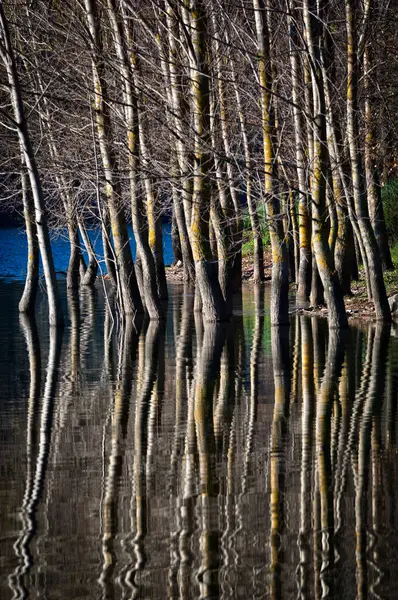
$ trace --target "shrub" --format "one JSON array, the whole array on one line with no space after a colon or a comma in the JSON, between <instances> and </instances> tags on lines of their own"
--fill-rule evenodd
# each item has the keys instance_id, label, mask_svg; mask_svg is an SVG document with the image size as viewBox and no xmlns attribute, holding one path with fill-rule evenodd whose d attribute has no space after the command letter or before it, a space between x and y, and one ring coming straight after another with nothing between
<instances>
[{"instance_id":1,"label":"shrub","mask_svg":"<svg viewBox=\"0 0 398 600\"><path fill-rule=\"evenodd\" d=\"M392 179L381 189L381 193L383 204L386 226L389 239L392 244L398 243L398 179Z\"/></svg>"}]
</instances>

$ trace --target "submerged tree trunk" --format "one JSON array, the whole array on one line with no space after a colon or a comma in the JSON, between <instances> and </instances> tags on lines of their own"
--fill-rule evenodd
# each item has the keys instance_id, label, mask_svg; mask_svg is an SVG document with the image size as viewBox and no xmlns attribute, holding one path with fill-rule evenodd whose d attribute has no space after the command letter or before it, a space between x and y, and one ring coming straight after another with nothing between
<instances>
[{"instance_id":1,"label":"submerged tree trunk","mask_svg":"<svg viewBox=\"0 0 398 600\"><path fill-rule=\"evenodd\" d=\"M138 76L139 66L138 60L133 50L133 38L134 32L130 21L127 21L123 2L122 21L122 27L120 24L115 0L107 0L110 20L112 25L115 47L120 63L120 77L125 105L124 109L126 121L130 193L133 231L136 243L138 263L142 270L142 275L140 288L142 292L143 301L151 319L157 320L162 317L162 310L158 291L155 258L151 250L148 234L148 223L147 212L142 201L139 188L140 153L139 110L135 76Z\"/></svg>"},{"instance_id":2,"label":"submerged tree trunk","mask_svg":"<svg viewBox=\"0 0 398 600\"><path fill-rule=\"evenodd\" d=\"M327 212L326 201L327 153L326 142L326 110L324 89L320 67L320 45L323 39L322 34L314 35L313 13L309 5L309 0L304 0L303 7L306 38L309 50L309 57L311 65L311 76L314 92L313 112L314 118L314 159L311 189L312 193L312 208L313 242L317 267L323 285L328 311L328 317L329 327L339 328L348 326L343 296L328 243L328 234L325 224L325 217ZM318 30L322 25L323 13L318 15Z\"/></svg>"},{"instance_id":3,"label":"submerged tree trunk","mask_svg":"<svg viewBox=\"0 0 398 600\"><path fill-rule=\"evenodd\" d=\"M351 166L351 171L354 201L356 216L361 237L368 266L372 297L375 308L375 315L378 320L391 321L391 316L382 271L382 265L376 239L370 222L362 164L362 158L358 146L359 131L357 114L358 110L358 64L356 30L356 15L358 7L358 0L346 0L347 57L348 66L347 79L347 132Z\"/></svg>"},{"instance_id":4,"label":"submerged tree trunk","mask_svg":"<svg viewBox=\"0 0 398 600\"><path fill-rule=\"evenodd\" d=\"M244 109L242 103L240 90L237 81L235 64L231 57L230 62L230 74L236 98L242 139L244 151L245 167L244 179L247 204L250 220L251 232L253 239L253 278L255 283L264 281L264 256L263 245L258 208L252 190L252 164ZM229 39L226 35L226 41L229 45Z\"/></svg>"},{"instance_id":5,"label":"submerged tree trunk","mask_svg":"<svg viewBox=\"0 0 398 600\"><path fill-rule=\"evenodd\" d=\"M192 69L192 94L194 110L195 145L194 182L191 228L191 241L196 273L196 282L201 294L203 315L206 321L221 321L226 319L226 306L218 280L216 263L211 259L209 240L210 198L210 170L212 162L209 151L210 145L210 126L209 119L210 109L208 65L207 19L203 2L199 0L192 3L191 10L192 44L195 55L195 69Z\"/></svg>"},{"instance_id":6,"label":"submerged tree trunk","mask_svg":"<svg viewBox=\"0 0 398 600\"><path fill-rule=\"evenodd\" d=\"M221 171L227 171L224 176L225 186L225 205L223 205L223 197L220 193L220 200L227 218L227 224L230 231L229 254L229 262L231 285L231 292L237 292L241 290L242 278L242 219L241 208L237 191L235 185L236 175L233 163L233 155L231 150L230 135L229 113L226 96L226 87L223 74L223 53L220 43L219 34L217 33L218 27L215 13L212 12L214 59L217 81L217 85L214 95L219 107L219 118L220 124L222 145L221 146L224 151L225 157L221 158L222 155L217 157L220 161Z\"/></svg>"},{"instance_id":7,"label":"submerged tree trunk","mask_svg":"<svg viewBox=\"0 0 398 600\"><path fill-rule=\"evenodd\" d=\"M273 144L274 128L274 121L271 101L272 77L269 67L269 39L266 20L266 12L263 0L253 0L258 48L258 67L259 81L261 88L261 119L263 138L264 181L266 198L266 209L270 235L272 252L271 312L271 325L288 325L289 321L288 312L288 292L289 288L288 273L287 247L283 229L283 224L279 199L274 192L274 177L275 161Z\"/></svg>"},{"instance_id":8,"label":"submerged tree trunk","mask_svg":"<svg viewBox=\"0 0 398 600\"><path fill-rule=\"evenodd\" d=\"M298 39L297 27L292 18L289 18L290 36L290 56L292 79L292 92L296 156L298 185L299 189L298 206L299 248L299 266L297 276L297 298L308 301L311 288L311 270L312 266L311 255L311 223L308 202L308 183L305 165L303 145L305 130L299 96L299 82ZM291 0L290 5L290 10L294 14L296 7L295 0Z\"/></svg>"},{"instance_id":9,"label":"submerged tree trunk","mask_svg":"<svg viewBox=\"0 0 398 600\"><path fill-rule=\"evenodd\" d=\"M181 93L181 75L177 66L179 50L178 46L179 30L177 16L179 12L174 12L172 5L166 2L166 18L169 48L168 65L171 99L173 114L173 122L176 133L175 147L176 151L176 164L172 174L178 175L181 191L181 201L175 206L180 236L183 259L185 281L192 284L195 280L195 271L191 235L192 187L192 180L191 176L192 167L188 152L184 122L185 113Z\"/></svg>"},{"instance_id":10,"label":"submerged tree trunk","mask_svg":"<svg viewBox=\"0 0 398 600\"><path fill-rule=\"evenodd\" d=\"M132 257L125 216L123 210L117 160L111 145L111 124L107 99L101 34L95 0L85 0L84 2L90 38L90 48L92 55L93 82L95 93L95 118L104 174L106 182L106 195L108 203L113 242L115 251L117 284L118 294L122 312L127 315L138 313L143 309L136 278Z\"/></svg>"},{"instance_id":11,"label":"submerged tree trunk","mask_svg":"<svg viewBox=\"0 0 398 600\"><path fill-rule=\"evenodd\" d=\"M63 325L63 318L52 253L46 217L45 203L41 185L40 177L36 162L35 154L31 143L26 120L17 70L13 49L11 44L7 21L4 12L3 4L1 2L0 7L0 54L6 69L14 117L14 123L17 129L21 148L26 166L28 171L35 209L35 217L40 251L46 284L49 307L49 325Z\"/></svg>"}]
</instances>

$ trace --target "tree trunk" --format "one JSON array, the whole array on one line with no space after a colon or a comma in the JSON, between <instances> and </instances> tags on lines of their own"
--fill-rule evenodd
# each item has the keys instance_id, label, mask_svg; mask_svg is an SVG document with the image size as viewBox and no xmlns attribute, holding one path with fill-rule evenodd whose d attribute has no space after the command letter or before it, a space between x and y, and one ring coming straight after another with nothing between
<instances>
[{"instance_id":1,"label":"tree trunk","mask_svg":"<svg viewBox=\"0 0 398 600\"><path fill-rule=\"evenodd\" d=\"M264 281L264 259L263 244L260 223L257 206L252 191L252 163L248 138L245 113L242 102L240 90L237 81L235 64L232 57L229 62L230 68L230 75L234 90L236 100L244 152L245 166L244 177L246 198L250 221L251 231L253 238L254 247L253 252L253 278L256 283ZM226 31L226 43L229 44L229 38Z\"/></svg>"},{"instance_id":2,"label":"tree trunk","mask_svg":"<svg viewBox=\"0 0 398 600\"><path fill-rule=\"evenodd\" d=\"M269 71L269 39L266 22L266 13L263 0L253 0L258 48L258 58L259 80L261 88L261 104L262 114L261 118L263 138L264 179L266 199L266 208L270 234L272 253L271 313L271 325L289 325L288 308L288 292L289 288L287 250L279 199L274 193L273 184L274 177L275 161L272 136L275 134L271 103L272 77Z\"/></svg>"},{"instance_id":3,"label":"tree trunk","mask_svg":"<svg viewBox=\"0 0 398 600\"><path fill-rule=\"evenodd\" d=\"M28 172L34 203L38 241L42 262L45 277L49 307L49 325L63 326L63 318L52 253L46 217L45 203L41 185L40 177L36 162L35 154L31 143L24 111L18 75L7 23L4 12L3 4L0 4L0 33L1 39L0 54L6 69L14 117L14 121L17 128L20 144Z\"/></svg>"},{"instance_id":4,"label":"tree trunk","mask_svg":"<svg viewBox=\"0 0 398 600\"><path fill-rule=\"evenodd\" d=\"M185 122L186 113L181 94L181 77L177 65L179 48L178 47L179 31L178 22L171 4L166 2L166 20L168 32L169 52L168 63L174 126L176 133L176 173L178 165L178 174L181 185L181 191L182 203L178 205L177 216L183 255L184 273L187 283L195 281L195 273L191 233L192 191L192 179L191 175L193 167L191 163L188 151L186 130L188 126Z\"/></svg>"},{"instance_id":5,"label":"tree trunk","mask_svg":"<svg viewBox=\"0 0 398 600\"><path fill-rule=\"evenodd\" d=\"M173 203L172 224L171 237L173 254L174 258L173 264L183 264L183 257L181 247L180 237L176 215L174 206L179 202L179 198L177 198L178 192L173 186L172 192L173 194Z\"/></svg>"},{"instance_id":6,"label":"tree trunk","mask_svg":"<svg viewBox=\"0 0 398 600\"><path fill-rule=\"evenodd\" d=\"M389 247L380 187L377 170L377 161L374 150L375 144L374 112L372 99L371 74L372 68L371 51L369 43L366 42L364 52L364 63L365 109L364 119L365 129L364 152L364 158L366 181L366 186L368 197L369 211L372 224L383 266L386 270L393 270L394 268Z\"/></svg>"},{"instance_id":7,"label":"tree trunk","mask_svg":"<svg viewBox=\"0 0 398 600\"><path fill-rule=\"evenodd\" d=\"M313 29L313 12L309 6L309 0L304 0L303 7L306 39L308 43L314 99L314 153L313 172L311 184L312 200L313 243L318 271L323 285L328 311L328 319L329 327L336 328L347 327L348 325L343 296L328 243L328 233L325 226L326 204L326 180L327 176L326 145L326 110L324 89L320 67L319 53L320 49L319 44L323 37L321 33L316 39ZM318 28L323 26L323 14L318 14Z\"/></svg>"},{"instance_id":8,"label":"tree trunk","mask_svg":"<svg viewBox=\"0 0 398 600\"><path fill-rule=\"evenodd\" d=\"M234 292L241 290L242 278L242 231L243 227L241 209L238 194L235 186L236 174L233 165L233 156L231 151L229 127L229 116L226 98L226 90L223 73L223 61L225 64L227 58L222 55L229 49L222 50L220 47L220 42L215 12L212 12L213 40L215 73L217 78L217 84L215 95L219 109L218 115L220 124L222 144L225 156L225 160L221 159L222 154L216 158L220 161L220 165L222 172L225 168L227 184L225 191L225 207L220 194L220 200L224 211L228 220L228 225L230 232L229 252L231 256L229 260L231 273L231 291ZM214 116L217 111L213 110Z\"/></svg>"},{"instance_id":9,"label":"tree trunk","mask_svg":"<svg viewBox=\"0 0 398 600\"><path fill-rule=\"evenodd\" d=\"M299 243L300 248L299 265L296 282L297 282L297 298L304 300L308 299L310 294L311 270L311 225L308 202L308 187L303 146L305 132L299 94L300 88L297 26L291 17L288 18L289 25L290 57L292 80L292 92L296 158L297 168L297 175L299 191L298 209ZM290 5L290 10L293 15L297 9L295 0L291 0Z\"/></svg>"},{"instance_id":10,"label":"tree trunk","mask_svg":"<svg viewBox=\"0 0 398 600\"><path fill-rule=\"evenodd\" d=\"M138 288L132 257L125 216L123 210L119 177L117 160L112 148L111 135L111 122L108 107L101 35L95 0L85 0L84 3L90 37L90 47L92 55L93 82L95 91L95 117L97 132L106 183L106 195L108 203L116 263L116 271L118 286L118 295L121 309L124 314L131 315L141 312L143 308Z\"/></svg>"},{"instance_id":11,"label":"tree trunk","mask_svg":"<svg viewBox=\"0 0 398 600\"><path fill-rule=\"evenodd\" d=\"M19 310L21 313L34 314L39 280L39 250L36 225L35 220L35 209L26 171L23 155L21 157L21 187L28 248L27 269L24 291L19 304Z\"/></svg>"},{"instance_id":12,"label":"tree trunk","mask_svg":"<svg viewBox=\"0 0 398 600\"><path fill-rule=\"evenodd\" d=\"M85 272L83 277L81 277L81 283L83 286L92 287L95 283L98 270L98 262L90 239L87 232L84 224L81 219L78 219L79 230L85 247L89 258L89 261Z\"/></svg>"},{"instance_id":13,"label":"tree trunk","mask_svg":"<svg viewBox=\"0 0 398 600\"><path fill-rule=\"evenodd\" d=\"M382 271L382 265L376 239L370 221L362 167L362 160L358 145L359 130L357 117L358 109L358 92L357 88L358 76L357 44L356 37L356 17L358 0L346 0L347 57L348 66L347 77L347 131L349 150L351 162L351 172L355 210L361 237L368 266L370 282L376 317L379 320L391 321L391 316Z\"/></svg>"},{"instance_id":14,"label":"tree trunk","mask_svg":"<svg viewBox=\"0 0 398 600\"><path fill-rule=\"evenodd\" d=\"M197 0L191 6L192 45L195 56L196 69L192 71L192 96L194 111L195 145L194 184L191 227L191 242L196 273L196 281L200 291L202 301L204 320L209 321L220 321L226 319L226 308L225 303L218 280L216 264L211 259L209 243L210 195L210 172L212 161L208 149L210 145L210 126L209 119L210 109L208 63L207 21L203 1Z\"/></svg>"}]
</instances>

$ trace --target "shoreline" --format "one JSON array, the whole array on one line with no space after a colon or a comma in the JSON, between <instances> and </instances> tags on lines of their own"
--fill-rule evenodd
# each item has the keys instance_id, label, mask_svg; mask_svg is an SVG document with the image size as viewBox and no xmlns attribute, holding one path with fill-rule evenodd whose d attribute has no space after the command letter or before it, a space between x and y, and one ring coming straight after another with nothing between
<instances>
[{"instance_id":1,"label":"shoreline","mask_svg":"<svg viewBox=\"0 0 398 600\"><path fill-rule=\"evenodd\" d=\"M352 281L351 289L352 294L344 297L347 317L352 321L357 320L372 321L377 322L374 313L374 308L373 303L368 300L367 295L366 286L363 282L363 272L360 270L361 281ZM308 306L299 306L290 313L293 314L301 314L311 316L327 317L328 311L326 305L312 306L308 302ZM242 258L242 283L254 285L253 277L252 256L247 256ZM172 265L166 268L166 280L175 283L183 283L183 270L182 266ZM385 277L386 282L387 296L390 297L398 293L398 268L393 272L388 272L389 277ZM264 266L265 278L263 283L270 285L272 265L270 252L264 252ZM392 316L395 323L398 323L398 315L396 311ZM295 284L291 284L291 290L295 289Z\"/></svg>"}]
</instances>

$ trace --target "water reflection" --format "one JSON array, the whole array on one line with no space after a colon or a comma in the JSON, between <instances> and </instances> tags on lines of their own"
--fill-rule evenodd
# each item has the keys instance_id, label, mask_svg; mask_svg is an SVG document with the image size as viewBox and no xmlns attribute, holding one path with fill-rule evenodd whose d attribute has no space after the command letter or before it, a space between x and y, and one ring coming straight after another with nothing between
<instances>
[{"instance_id":1,"label":"water reflection","mask_svg":"<svg viewBox=\"0 0 398 600\"><path fill-rule=\"evenodd\" d=\"M7 384L12 374L0 354L0 391L10 390L3 412L0 443L4 459L0 487L3 509L0 519L1 531L0 596L13 598L46 597L101 598L284 598L393 597L398 582L394 567L396 544L395 512L397 459L396 435L398 366L398 346L388 327L365 322L344 334L327 329L325 321L303 316L293 319L290 329L270 328L265 287L246 288L242 304L229 325L205 324L195 310L192 290L176 288L170 298L167 323L119 322L110 297L105 302L96 290L66 293L70 326L64 332L48 331L40 314L37 323L27 317L4 324L10 337L17 376L15 389Z\"/></svg>"}]
</instances>

